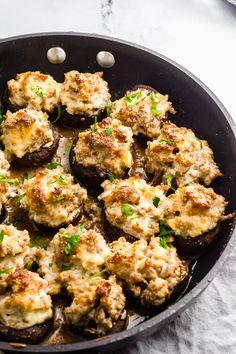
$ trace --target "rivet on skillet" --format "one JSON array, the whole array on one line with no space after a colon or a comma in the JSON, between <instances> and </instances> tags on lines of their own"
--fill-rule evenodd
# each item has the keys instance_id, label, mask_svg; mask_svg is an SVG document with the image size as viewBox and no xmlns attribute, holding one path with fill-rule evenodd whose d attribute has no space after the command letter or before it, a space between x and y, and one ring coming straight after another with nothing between
<instances>
[{"instance_id":1,"label":"rivet on skillet","mask_svg":"<svg viewBox=\"0 0 236 354\"><path fill-rule=\"evenodd\" d=\"M101 67L105 68L109 68L113 67L115 63L115 59L112 53L105 51L99 51L96 57L97 62Z\"/></svg>"},{"instance_id":2,"label":"rivet on skillet","mask_svg":"<svg viewBox=\"0 0 236 354\"><path fill-rule=\"evenodd\" d=\"M55 64L60 64L64 62L66 58L66 54L64 50L60 47L51 47L47 52L47 59L48 59L50 63Z\"/></svg>"}]
</instances>

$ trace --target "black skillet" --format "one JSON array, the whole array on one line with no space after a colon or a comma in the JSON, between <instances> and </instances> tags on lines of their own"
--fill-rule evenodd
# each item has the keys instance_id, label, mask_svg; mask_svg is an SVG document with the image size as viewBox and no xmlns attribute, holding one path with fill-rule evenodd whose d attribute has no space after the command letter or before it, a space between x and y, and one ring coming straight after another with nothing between
<instances>
[{"instance_id":1,"label":"black skillet","mask_svg":"<svg viewBox=\"0 0 236 354\"><path fill-rule=\"evenodd\" d=\"M84 72L104 71L104 77L108 81L112 94L122 94L129 88L137 84L145 84L155 88L164 93L168 93L177 113L174 119L175 124L191 128L199 138L207 139L214 152L215 158L224 176L216 181L213 186L216 192L222 194L229 202L227 213L236 209L236 154L235 125L225 108L208 88L189 72L169 59L148 49L123 41L97 35L70 33L47 33L22 36L6 39L0 41L0 94L2 94L7 80L14 77L16 73L32 70L39 70L43 72L48 72L58 80L62 81L64 72L74 69ZM236 242L233 223L226 222L222 225L220 237L207 253L200 258L196 264L189 283L184 295L176 302L168 307L162 312L129 329L97 339L62 345L28 345L23 348L16 348L7 343L1 342L0 349L4 352L51 353L68 352L110 352L144 337L150 335L176 318L176 316L194 301L224 266L224 263ZM63 63L56 65L49 62L46 55L48 50L53 47L63 47L67 57ZM107 51L113 54L116 64L110 68L101 68L96 61L96 56L99 51Z\"/></svg>"}]
</instances>

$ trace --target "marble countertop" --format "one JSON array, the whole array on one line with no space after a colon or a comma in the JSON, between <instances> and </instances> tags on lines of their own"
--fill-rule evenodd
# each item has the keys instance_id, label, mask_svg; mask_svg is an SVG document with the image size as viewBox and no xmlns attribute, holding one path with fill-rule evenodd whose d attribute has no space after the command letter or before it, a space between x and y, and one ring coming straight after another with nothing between
<instances>
[{"instance_id":1,"label":"marble countertop","mask_svg":"<svg viewBox=\"0 0 236 354\"><path fill-rule=\"evenodd\" d=\"M236 70L236 7L225 0L119 0L23 0L0 0L1 10L0 33L1 38L27 33L54 31L73 31L103 34L132 41L155 50L169 57L184 66L198 77L217 95L236 122L236 103L235 92ZM235 261L236 251L234 250L222 271L193 306L186 311L174 322L156 334L120 351L119 353L137 353L154 354L158 353L183 354L187 353L196 354L204 353L215 354L226 352L230 354L236 353L236 266Z\"/></svg>"}]
</instances>

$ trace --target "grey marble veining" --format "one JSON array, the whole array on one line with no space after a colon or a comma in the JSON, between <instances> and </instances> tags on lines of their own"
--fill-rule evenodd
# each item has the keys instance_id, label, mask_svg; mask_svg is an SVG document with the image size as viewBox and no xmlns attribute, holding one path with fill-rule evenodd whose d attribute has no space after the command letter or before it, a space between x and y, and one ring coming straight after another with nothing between
<instances>
[{"instance_id":1,"label":"grey marble veining","mask_svg":"<svg viewBox=\"0 0 236 354\"><path fill-rule=\"evenodd\" d=\"M176 61L191 71L210 87L215 94L219 97L236 121L236 104L235 93L236 71L236 7L225 0L40 0L0 0L0 7L1 18L0 25L0 38L26 33L53 31L73 31L103 34L132 41L157 51ZM119 354L126 353L130 354L139 353L151 354L158 353L183 354L198 354L205 353L209 354L232 353L236 352L236 254L235 249L221 272L194 305L184 313L174 322L156 334L116 353Z\"/></svg>"}]
</instances>

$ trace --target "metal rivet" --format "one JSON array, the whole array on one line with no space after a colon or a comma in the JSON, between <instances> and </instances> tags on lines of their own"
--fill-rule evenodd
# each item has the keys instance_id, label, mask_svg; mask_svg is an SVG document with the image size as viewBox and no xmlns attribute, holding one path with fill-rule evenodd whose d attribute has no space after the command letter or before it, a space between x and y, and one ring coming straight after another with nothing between
<instances>
[{"instance_id":1,"label":"metal rivet","mask_svg":"<svg viewBox=\"0 0 236 354\"><path fill-rule=\"evenodd\" d=\"M64 50L60 47L51 47L47 52L47 59L48 59L50 63L55 64L60 64L64 62L66 58L66 54Z\"/></svg>"},{"instance_id":2,"label":"metal rivet","mask_svg":"<svg viewBox=\"0 0 236 354\"><path fill-rule=\"evenodd\" d=\"M105 51L101 51L97 54L96 58L97 62L101 67L106 68L111 68L115 63L115 59L112 53Z\"/></svg>"}]
</instances>

